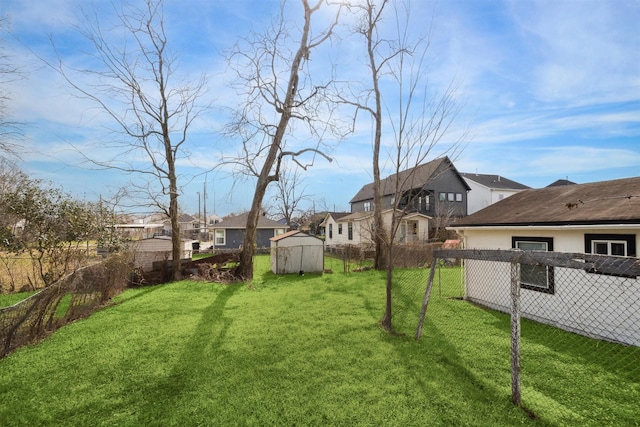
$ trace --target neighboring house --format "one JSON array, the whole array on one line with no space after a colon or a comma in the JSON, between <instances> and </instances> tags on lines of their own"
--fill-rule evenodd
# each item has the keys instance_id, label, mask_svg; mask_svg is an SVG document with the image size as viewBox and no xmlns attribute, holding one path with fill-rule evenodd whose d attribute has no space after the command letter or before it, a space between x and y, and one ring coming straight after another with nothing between
<instances>
[{"instance_id":1,"label":"neighboring house","mask_svg":"<svg viewBox=\"0 0 640 427\"><path fill-rule=\"evenodd\" d=\"M134 267L141 268L146 272L154 270L154 263L156 264L172 260L172 244L171 237L167 236L160 236L140 240L132 241L128 244L132 250L134 257ZM193 240L187 239L182 239L181 260L191 260L192 254Z\"/></svg>"},{"instance_id":2,"label":"neighboring house","mask_svg":"<svg viewBox=\"0 0 640 427\"><path fill-rule=\"evenodd\" d=\"M329 213L323 223L326 228L326 232L325 239L326 245L331 247L343 245L369 245L373 243L373 228L374 220L372 211L359 212L343 215L335 215L335 213ZM416 212L404 214L400 211L395 211L399 215L403 215L400 222L395 238L395 241L399 243L420 242L426 242L429 237L429 217L423 214ZM390 230L393 210L389 209L382 211L383 222L385 225L386 230Z\"/></svg>"},{"instance_id":3,"label":"neighboring house","mask_svg":"<svg viewBox=\"0 0 640 427\"><path fill-rule=\"evenodd\" d=\"M461 235L466 249L514 249L638 257L637 250L640 240L640 177L626 179L524 190L456 222L450 227ZM588 305L580 308L586 313L585 318L597 319L598 324L590 320L580 325L568 320L562 310L554 310L557 301L570 300L577 304L590 298L597 298L624 315L626 324L636 334L626 338L624 342L640 345L640 291L637 278L621 275L608 275L606 286L590 285L590 275L601 273L578 270L570 274L560 274L564 268L542 266L528 266L521 277L523 298L536 299L523 315L568 329L608 338L607 334L601 331L602 326L611 321L611 316ZM478 277L482 274L492 274L474 265L483 261L467 260L466 293L468 298L484 305L507 311L510 284ZM489 282L493 284L488 294L485 285Z\"/></svg>"},{"instance_id":4,"label":"neighboring house","mask_svg":"<svg viewBox=\"0 0 640 427\"><path fill-rule=\"evenodd\" d=\"M325 234L325 229L323 225L322 225L326 217L327 212L323 212L319 213L315 213L308 218L299 226L299 230L311 235L324 236Z\"/></svg>"},{"instance_id":5,"label":"neighboring house","mask_svg":"<svg viewBox=\"0 0 640 427\"><path fill-rule=\"evenodd\" d=\"M276 274L283 274L298 273L302 275L306 272L321 273L324 271L324 243L322 239L309 235L298 230L293 230L286 233L271 238L271 271Z\"/></svg>"},{"instance_id":6,"label":"neighboring house","mask_svg":"<svg viewBox=\"0 0 640 427\"><path fill-rule=\"evenodd\" d=\"M222 219L210 228L213 234L213 249L239 249L243 244L246 228L248 213L228 216ZM270 248L270 239L286 232L289 227L279 223L264 216L259 217L255 244L257 248Z\"/></svg>"},{"instance_id":7,"label":"neighboring house","mask_svg":"<svg viewBox=\"0 0 640 427\"><path fill-rule=\"evenodd\" d=\"M381 180L382 204L382 210L391 209L396 205L396 198L399 198L397 208L409 213L416 213L435 218L444 218L448 219L467 215L467 194L470 188L448 157L446 156L398 173ZM369 183L361 188L355 196L350 201L352 213L361 212L372 212L374 200L374 183Z\"/></svg>"},{"instance_id":8,"label":"neighboring house","mask_svg":"<svg viewBox=\"0 0 640 427\"><path fill-rule=\"evenodd\" d=\"M569 179L559 179L555 181L547 186L548 187L562 186L571 185L576 185L576 183L568 180Z\"/></svg>"},{"instance_id":9,"label":"neighboring house","mask_svg":"<svg viewBox=\"0 0 640 427\"><path fill-rule=\"evenodd\" d=\"M469 186L471 190L468 194L467 199L467 214L470 215L484 208L529 187L498 175L494 175L473 173L461 173L461 175Z\"/></svg>"},{"instance_id":10,"label":"neighboring house","mask_svg":"<svg viewBox=\"0 0 640 427\"><path fill-rule=\"evenodd\" d=\"M178 222L180 230L180 235L188 237L197 239L200 232L201 221L193 216L186 214L180 214L178 217ZM164 226L165 234L171 235L171 221L167 219L164 222Z\"/></svg>"},{"instance_id":11,"label":"neighboring house","mask_svg":"<svg viewBox=\"0 0 640 427\"><path fill-rule=\"evenodd\" d=\"M114 227L124 238L134 240L151 238L155 236L164 234L164 224L160 223L150 223L134 222L136 223L120 224L116 224Z\"/></svg>"},{"instance_id":12,"label":"neighboring house","mask_svg":"<svg viewBox=\"0 0 640 427\"><path fill-rule=\"evenodd\" d=\"M335 233L337 233L338 228L337 221L346 216L351 214L348 212L327 212L323 220L319 223L319 228L321 232L325 237L325 242L329 245L334 246L336 241Z\"/></svg>"}]
</instances>

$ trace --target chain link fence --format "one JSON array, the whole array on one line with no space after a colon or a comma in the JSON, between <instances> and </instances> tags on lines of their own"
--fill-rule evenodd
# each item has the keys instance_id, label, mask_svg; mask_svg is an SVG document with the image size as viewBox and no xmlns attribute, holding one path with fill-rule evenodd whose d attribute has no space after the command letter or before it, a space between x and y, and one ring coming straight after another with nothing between
<instances>
[{"instance_id":1,"label":"chain link fence","mask_svg":"<svg viewBox=\"0 0 640 427\"><path fill-rule=\"evenodd\" d=\"M443 335L461 362L481 382L510 391L512 400L516 405L561 413L559 418L570 424L591 421L582 414L573 412L571 403L579 400L586 401L593 412L589 415L607 424L607 411L630 411L638 419L637 401L640 395L640 260L636 258L604 256L588 254L509 250L435 250L430 263L435 268L396 269L394 276L394 322L407 330L415 320L415 339L438 341Z\"/></svg>"},{"instance_id":2,"label":"chain link fence","mask_svg":"<svg viewBox=\"0 0 640 427\"><path fill-rule=\"evenodd\" d=\"M0 357L3 357L20 346L32 343L46 336L60 327L74 320L88 316L115 295L124 290L127 279L132 269L130 261L126 255L111 257L100 263L91 265L75 271L26 299L10 307L0 308Z\"/></svg>"}]
</instances>

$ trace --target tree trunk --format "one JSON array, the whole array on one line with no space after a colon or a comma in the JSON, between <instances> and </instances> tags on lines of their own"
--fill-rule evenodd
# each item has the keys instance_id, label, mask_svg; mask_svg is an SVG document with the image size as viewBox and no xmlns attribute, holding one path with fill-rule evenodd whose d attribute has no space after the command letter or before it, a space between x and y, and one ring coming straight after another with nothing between
<instances>
[{"instance_id":1,"label":"tree trunk","mask_svg":"<svg viewBox=\"0 0 640 427\"><path fill-rule=\"evenodd\" d=\"M179 218L178 192L177 189L177 179L175 171L175 165L173 161L169 162L170 199L169 210L171 226L172 240L172 274L173 280L181 280L181 265L182 245L180 233Z\"/></svg>"},{"instance_id":2,"label":"tree trunk","mask_svg":"<svg viewBox=\"0 0 640 427\"><path fill-rule=\"evenodd\" d=\"M367 45L371 71L372 75L373 90L375 99L375 109L373 113L375 121L375 132L374 137L373 160L374 196L374 233L373 237L375 248L374 268L381 271L385 266L384 260L385 234L384 225L382 217L382 196L379 160L381 144L382 122L382 117L381 94L379 86L379 80L378 67L376 63L375 53L374 38L373 33L375 29L375 24L371 15L369 19L370 24L368 29L367 40ZM371 14L373 10L370 7L369 12Z\"/></svg>"},{"instance_id":3,"label":"tree trunk","mask_svg":"<svg viewBox=\"0 0 640 427\"><path fill-rule=\"evenodd\" d=\"M381 321L381 326L387 331L392 331L392 294L393 272L393 264L391 259L392 253L392 245L390 245L385 249L387 249L386 266L386 297L385 312L383 317Z\"/></svg>"},{"instance_id":4,"label":"tree trunk","mask_svg":"<svg viewBox=\"0 0 640 427\"><path fill-rule=\"evenodd\" d=\"M250 281L253 277L253 263L254 245L256 241L257 227L262 203L268 184L279 179L280 157L282 143L292 112L302 60L309 55L308 39L312 12L306 0L302 0L305 11L305 22L297 52L291 64L286 95L279 111L280 119L266 158L258 178L250 212L247 221L240 261L236 274L244 281ZM270 175L275 163L276 167L273 175Z\"/></svg>"}]
</instances>

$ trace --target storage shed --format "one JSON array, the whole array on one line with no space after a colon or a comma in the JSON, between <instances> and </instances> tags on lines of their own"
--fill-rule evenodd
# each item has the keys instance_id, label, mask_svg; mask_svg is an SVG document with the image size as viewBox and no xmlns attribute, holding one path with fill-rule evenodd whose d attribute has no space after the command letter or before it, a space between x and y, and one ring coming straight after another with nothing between
<instances>
[{"instance_id":1,"label":"storage shed","mask_svg":"<svg viewBox=\"0 0 640 427\"><path fill-rule=\"evenodd\" d=\"M324 243L322 239L309 235L298 230L295 230L276 236L270 239L271 245L271 271L276 274L283 274L296 273L301 274L308 272L321 273L324 269Z\"/></svg>"}]
</instances>

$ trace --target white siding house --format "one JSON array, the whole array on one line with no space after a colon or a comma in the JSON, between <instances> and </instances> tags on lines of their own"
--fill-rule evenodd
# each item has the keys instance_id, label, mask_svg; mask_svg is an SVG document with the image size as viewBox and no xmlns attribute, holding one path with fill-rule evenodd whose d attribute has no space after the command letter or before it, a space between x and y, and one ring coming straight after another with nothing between
<instances>
[{"instance_id":1,"label":"white siding house","mask_svg":"<svg viewBox=\"0 0 640 427\"><path fill-rule=\"evenodd\" d=\"M512 195L529 187L498 175L493 175L473 173L461 173L461 175L471 189L467 196L467 211L469 215Z\"/></svg>"},{"instance_id":2,"label":"white siding house","mask_svg":"<svg viewBox=\"0 0 640 427\"><path fill-rule=\"evenodd\" d=\"M354 245L369 245L373 243L374 220L372 211L366 212L356 212L342 216L337 219L328 216L324 223L326 228L326 246ZM402 215L397 233L395 238L398 243L425 242L428 240L429 230L429 223L430 217L416 212L403 215L400 211L396 211L396 215ZM393 210L389 209L382 211L383 221L387 230L391 227L392 216Z\"/></svg>"},{"instance_id":3,"label":"white siding house","mask_svg":"<svg viewBox=\"0 0 640 427\"><path fill-rule=\"evenodd\" d=\"M462 236L464 247L468 249L513 249L536 250L571 253L583 253L635 258L640 240L640 177L626 179L560 187L550 187L537 190L526 190L459 220L451 228ZM547 267L547 273L540 283L522 285L521 293L523 316L581 334L640 346L640 282L636 276L601 274L583 269L569 269L557 267ZM466 298L482 305L508 312L510 304L510 287L508 262L497 268L487 261L467 260L465 272ZM570 304L560 305L561 300Z\"/></svg>"}]
</instances>

